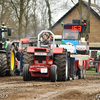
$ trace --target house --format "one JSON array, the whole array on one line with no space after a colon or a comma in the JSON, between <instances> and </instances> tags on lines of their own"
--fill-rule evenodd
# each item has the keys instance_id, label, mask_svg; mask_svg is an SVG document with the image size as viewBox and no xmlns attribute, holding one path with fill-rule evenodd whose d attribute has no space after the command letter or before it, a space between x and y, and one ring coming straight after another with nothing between
<instances>
[{"instance_id":1,"label":"house","mask_svg":"<svg viewBox=\"0 0 100 100\"><path fill-rule=\"evenodd\" d=\"M91 4L90 10L90 14L89 29L89 42L100 42L100 7L95 4ZM79 17L79 13L76 7L77 6L78 8L79 4L78 2L74 7L73 7L64 15L52 26L52 32L56 35L61 35L62 33L63 26L62 28L61 23L62 21L64 24L68 24L69 22L69 24L74 22L76 20L77 22L80 18ZM86 22L87 18L88 4L86 1L82 1L82 10L83 20L85 20Z\"/></svg>"}]
</instances>

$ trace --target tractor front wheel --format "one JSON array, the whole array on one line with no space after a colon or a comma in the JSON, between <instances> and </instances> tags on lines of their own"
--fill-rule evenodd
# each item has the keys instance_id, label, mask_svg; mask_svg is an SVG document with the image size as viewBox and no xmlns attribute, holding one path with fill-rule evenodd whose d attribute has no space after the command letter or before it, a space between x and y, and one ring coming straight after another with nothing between
<instances>
[{"instance_id":1,"label":"tractor front wheel","mask_svg":"<svg viewBox=\"0 0 100 100\"><path fill-rule=\"evenodd\" d=\"M51 67L50 74L50 78L51 82L55 82L57 79L57 66L56 65L52 65Z\"/></svg>"},{"instance_id":2,"label":"tractor front wheel","mask_svg":"<svg viewBox=\"0 0 100 100\"><path fill-rule=\"evenodd\" d=\"M25 64L23 68L23 80L25 81L29 81L31 78L29 71L29 64Z\"/></svg>"}]
</instances>

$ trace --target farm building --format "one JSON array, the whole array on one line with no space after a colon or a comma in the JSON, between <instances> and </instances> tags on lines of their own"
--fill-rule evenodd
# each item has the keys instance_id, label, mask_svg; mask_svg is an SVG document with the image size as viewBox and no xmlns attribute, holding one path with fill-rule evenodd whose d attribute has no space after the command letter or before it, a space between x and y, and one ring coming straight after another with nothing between
<instances>
[{"instance_id":1,"label":"farm building","mask_svg":"<svg viewBox=\"0 0 100 100\"><path fill-rule=\"evenodd\" d=\"M89 42L100 42L100 7L99 7L95 4L91 4L90 13L89 29ZM77 6L78 8L79 4L78 2L74 7L73 7L64 15L52 26L52 30L55 35L61 35L62 33L63 26L62 28L61 23L62 22L65 24L69 24L79 21L79 13L76 7ZM85 20L86 22L87 18L88 4L87 2L83 1L82 2L82 12L83 20Z\"/></svg>"}]
</instances>

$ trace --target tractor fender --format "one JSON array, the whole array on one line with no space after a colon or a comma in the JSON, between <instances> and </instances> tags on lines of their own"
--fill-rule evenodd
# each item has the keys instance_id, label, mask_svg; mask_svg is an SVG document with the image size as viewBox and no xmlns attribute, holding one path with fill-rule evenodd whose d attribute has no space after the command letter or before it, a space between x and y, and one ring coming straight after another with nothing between
<instances>
[{"instance_id":1,"label":"tractor fender","mask_svg":"<svg viewBox=\"0 0 100 100\"><path fill-rule=\"evenodd\" d=\"M63 52L63 48L56 48L55 46L53 53L56 54L62 54Z\"/></svg>"},{"instance_id":2,"label":"tractor fender","mask_svg":"<svg viewBox=\"0 0 100 100\"><path fill-rule=\"evenodd\" d=\"M8 59L8 52L10 52L11 46L14 45L14 42L9 42L7 46L6 53Z\"/></svg>"}]
</instances>

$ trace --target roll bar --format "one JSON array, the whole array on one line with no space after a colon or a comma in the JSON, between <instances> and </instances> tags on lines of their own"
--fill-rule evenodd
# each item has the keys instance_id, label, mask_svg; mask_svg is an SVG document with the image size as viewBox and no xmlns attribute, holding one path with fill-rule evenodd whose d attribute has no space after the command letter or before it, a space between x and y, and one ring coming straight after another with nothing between
<instances>
[{"instance_id":1,"label":"roll bar","mask_svg":"<svg viewBox=\"0 0 100 100\"><path fill-rule=\"evenodd\" d=\"M54 50L55 39L55 35L49 30L42 30L38 35L38 45L36 46L40 47L40 38L41 34L45 33L43 32L48 32L52 34L53 38L53 44L52 51L53 49L52 53Z\"/></svg>"}]
</instances>

